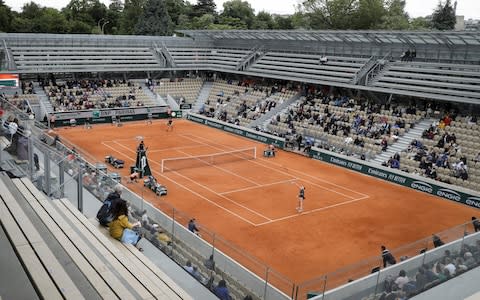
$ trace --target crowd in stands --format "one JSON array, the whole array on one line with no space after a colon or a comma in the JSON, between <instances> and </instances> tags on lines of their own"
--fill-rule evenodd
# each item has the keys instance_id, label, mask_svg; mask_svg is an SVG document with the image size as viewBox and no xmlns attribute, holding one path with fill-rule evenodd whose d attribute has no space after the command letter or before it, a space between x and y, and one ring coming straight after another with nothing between
<instances>
[{"instance_id":1,"label":"crowd in stands","mask_svg":"<svg viewBox=\"0 0 480 300\"><path fill-rule=\"evenodd\" d=\"M75 110L116 108L144 106L144 101L136 99L143 94L141 86L130 81L122 80L106 80L98 79L96 80L73 80L62 83L56 81L44 82L44 88L54 107L55 111L66 111Z\"/></svg>"},{"instance_id":2,"label":"crowd in stands","mask_svg":"<svg viewBox=\"0 0 480 300\"><path fill-rule=\"evenodd\" d=\"M387 276L383 284L383 293L377 294L375 299L389 300L402 299L408 299L421 292L450 279L478 266L480 262L480 240L477 240L476 243L471 245L464 243L460 251L455 251L445 250L443 256L439 259L431 263L424 264L417 269L409 273L402 269L399 272L397 276ZM436 247L443 245L443 241L439 244L437 243ZM363 299L371 299L371 296Z\"/></svg>"},{"instance_id":3,"label":"crowd in stands","mask_svg":"<svg viewBox=\"0 0 480 300\"><path fill-rule=\"evenodd\" d=\"M411 142L407 149L400 153L397 153L389 159L386 165L392 168L400 169L407 172L452 184L459 184L456 179L461 179L460 185L469 188L473 187L477 184L470 184L464 183L471 181L473 176L473 182L478 183L477 174L480 175L478 164L480 161L480 153L478 145L480 145L480 137L474 134L478 128L476 116L469 116L464 118L451 114L446 114L434 123L422 133L422 139L416 139ZM460 120L455 123L455 119Z\"/></svg>"},{"instance_id":4,"label":"crowd in stands","mask_svg":"<svg viewBox=\"0 0 480 300\"><path fill-rule=\"evenodd\" d=\"M261 116L293 96L296 92L297 87L293 85L282 84L281 82L275 82L270 85L263 85L253 80L247 80L235 81L230 79L225 81L219 80L215 81L210 95L203 107L201 107L199 113L207 116L238 125L245 126L253 120L257 119Z\"/></svg>"},{"instance_id":5,"label":"crowd in stands","mask_svg":"<svg viewBox=\"0 0 480 300\"><path fill-rule=\"evenodd\" d=\"M418 118L416 108L412 106L399 106L381 105L363 98L353 98L340 94L334 94L324 89L312 89L305 90L305 97L290 106L287 111L279 114L271 121L268 127L268 132L275 135L289 137L289 140L296 141L296 144L308 146L306 138L311 137L319 140L324 139L324 143L318 143L317 147L326 148L332 151L348 154L346 150L350 145L362 150L368 144L378 146L378 150L383 151L409 128L413 127ZM342 138L339 143L331 143L337 137Z\"/></svg>"}]
</instances>

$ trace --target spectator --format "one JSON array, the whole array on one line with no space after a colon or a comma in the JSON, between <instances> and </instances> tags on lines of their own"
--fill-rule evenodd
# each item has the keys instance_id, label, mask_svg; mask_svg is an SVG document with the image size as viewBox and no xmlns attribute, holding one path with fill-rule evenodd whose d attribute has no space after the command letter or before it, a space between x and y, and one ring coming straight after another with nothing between
<instances>
[{"instance_id":1,"label":"spectator","mask_svg":"<svg viewBox=\"0 0 480 300\"><path fill-rule=\"evenodd\" d=\"M191 261L187 261L185 267L184 265L184 269L189 273L192 274L194 270L193 266L192 265Z\"/></svg>"},{"instance_id":2,"label":"spectator","mask_svg":"<svg viewBox=\"0 0 480 300\"><path fill-rule=\"evenodd\" d=\"M231 296L230 296L228 288L226 287L226 283L224 279L220 280L218 284L214 289L214 293L219 299L224 300L231 300Z\"/></svg>"},{"instance_id":3,"label":"spectator","mask_svg":"<svg viewBox=\"0 0 480 300\"><path fill-rule=\"evenodd\" d=\"M198 270L199 269L195 266L193 266L193 269L191 273L192 276L199 281L201 281L202 277Z\"/></svg>"},{"instance_id":4,"label":"spectator","mask_svg":"<svg viewBox=\"0 0 480 300\"><path fill-rule=\"evenodd\" d=\"M132 230L135 227L140 226L139 221L133 224L129 222L128 217L128 209L127 205L125 201L120 201L115 207L113 213L113 221L109 225L110 235L114 238L123 242L124 243L128 243L137 246L139 241L141 238L138 233ZM140 252L143 249L139 248Z\"/></svg>"},{"instance_id":5,"label":"spectator","mask_svg":"<svg viewBox=\"0 0 480 300\"><path fill-rule=\"evenodd\" d=\"M396 264L396 261L394 257L386 247L382 245L381 247L382 253L383 264L384 268L388 266Z\"/></svg>"},{"instance_id":6,"label":"spectator","mask_svg":"<svg viewBox=\"0 0 480 300\"><path fill-rule=\"evenodd\" d=\"M472 216L472 224L474 228L475 233L476 232L480 231L480 221L474 216Z\"/></svg>"},{"instance_id":7,"label":"spectator","mask_svg":"<svg viewBox=\"0 0 480 300\"><path fill-rule=\"evenodd\" d=\"M205 260L204 265L207 269L212 270L212 271L215 270L215 262L213 258L213 254L212 256L211 254L209 258Z\"/></svg>"},{"instance_id":8,"label":"spectator","mask_svg":"<svg viewBox=\"0 0 480 300\"><path fill-rule=\"evenodd\" d=\"M143 226L145 227L149 227L150 223L149 224L149 219L147 214L147 210L145 210L142 212L141 221Z\"/></svg>"},{"instance_id":9,"label":"spectator","mask_svg":"<svg viewBox=\"0 0 480 300\"><path fill-rule=\"evenodd\" d=\"M124 188L119 184L114 186L114 191L109 194L103 203L103 204L97 213L96 217L100 224L104 226L109 226L107 225L115 219L113 213L116 209L116 206L121 202L125 202L125 200L121 199L121 194Z\"/></svg>"},{"instance_id":10,"label":"spectator","mask_svg":"<svg viewBox=\"0 0 480 300\"><path fill-rule=\"evenodd\" d=\"M405 270L400 270L399 274L395 281L395 284L399 287L397 288L402 289L404 285L408 283L410 281L407 275L406 274Z\"/></svg>"},{"instance_id":11,"label":"spectator","mask_svg":"<svg viewBox=\"0 0 480 300\"><path fill-rule=\"evenodd\" d=\"M170 238L163 230L159 230L156 236L159 241L163 244L169 246L167 245L171 245L172 242Z\"/></svg>"},{"instance_id":12,"label":"spectator","mask_svg":"<svg viewBox=\"0 0 480 300\"><path fill-rule=\"evenodd\" d=\"M432 238L435 249L436 248L441 246L445 244L444 243L437 235L432 235Z\"/></svg>"},{"instance_id":13,"label":"spectator","mask_svg":"<svg viewBox=\"0 0 480 300\"><path fill-rule=\"evenodd\" d=\"M451 258L447 257L445 259L445 266L444 268L448 270L450 276L454 276L456 271L456 267L455 266L452 262Z\"/></svg>"},{"instance_id":14,"label":"spectator","mask_svg":"<svg viewBox=\"0 0 480 300\"><path fill-rule=\"evenodd\" d=\"M196 223L196 219L194 218L190 220L188 224L188 230L192 232L193 233L198 235L199 231L200 231L197 226Z\"/></svg>"},{"instance_id":15,"label":"spectator","mask_svg":"<svg viewBox=\"0 0 480 300\"><path fill-rule=\"evenodd\" d=\"M420 267L417 274L416 274L415 278L417 290L419 291L423 290L423 289L428 282L428 279L425 273L425 269L422 267Z\"/></svg>"}]
</instances>

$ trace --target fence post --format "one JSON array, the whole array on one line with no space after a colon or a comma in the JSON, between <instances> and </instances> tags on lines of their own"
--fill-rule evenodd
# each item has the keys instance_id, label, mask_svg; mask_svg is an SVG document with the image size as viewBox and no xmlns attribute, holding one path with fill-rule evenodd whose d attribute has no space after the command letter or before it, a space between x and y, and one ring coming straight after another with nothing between
<instances>
[{"instance_id":1,"label":"fence post","mask_svg":"<svg viewBox=\"0 0 480 300\"><path fill-rule=\"evenodd\" d=\"M83 213L83 170L80 165L80 162L76 162L78 163L77 185L78 210L82 213Z\"/></svg>"},{"instance_id":2,"label":"fence post","mask_svg":"<svg viewBox=\"0 0 480 300\"><path fill-rule=\"evenodd\" d=\"M327 277L325 274L324 285L322 293L322 300L325 296L326 288L327 281Z\"/></svg>"},{"instance_id":3,"label":"fence post","mask_svg":"<svg viewBox=\"0 0 480 300\"><path fill-rule=\"evenodd\" d=\"M44 154L44 176L45 180L44 185L44 190L47 195L50 196L51 188L51 181L50 174L51 176L50 166L50 162L49 153L47 150Z\"/></svg>"},{"instance_id":4,"label":"fence post","mask_svg":"<svg viewBox=\"0 0 480 300\"><path fill-rule=\"evenodd\" d=\"M28 169L29 171L29 179L33 181L34 167L34 153L33 140L33 135L30 135L28 138L27 142L27 146L29 165ZM0 161L1 163L1 159L0 157Z\"/></svg>"},{"instance_id":5,"label":"fence post","mask_svg":"<svg viewBox=\"0 0 480 300\"><path fill-rule=\"evenodd\" d=\"M59 166L59 180L60 194L60 198L63 198L64 196L64 186L65 178L64 174L65 170L65 164L63 160L62 159L59 163L58 168Z\"/></svg>"},{"instance_id":6,"label":"fence post","mask_svg":"<svg viewBox=\"0 0 480 300\"><path fill-rule=\"evenodd\" d=\"M172 235L172 239L175 240L175 208L172 208L172 231L171 229Z\"/></svg>"},{"instance_id":7,"label":"fence post","mask_svg":"<svg viewBox=\"0 0 480 300\"><path fill-rule=\"evenodd\" d=\"M264 290L264 294L263 299L266 300L268 284L268 279L269 269L270 268L266 267L265 285Z\"/></svg>"}]
</instances>

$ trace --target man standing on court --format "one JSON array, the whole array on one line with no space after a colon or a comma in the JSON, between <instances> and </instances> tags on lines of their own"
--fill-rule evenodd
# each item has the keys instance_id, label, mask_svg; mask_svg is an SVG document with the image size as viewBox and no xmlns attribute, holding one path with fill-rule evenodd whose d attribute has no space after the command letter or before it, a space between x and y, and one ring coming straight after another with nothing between
<instances>
[{"instance_id":1,"label":"man standing on court","mask_svg":"<svg viewBox=\"0 0 480 300\"><path fill-rule=\"evenodd\" d=\"M305 187L302 185L301 185L299 190L298 201L297 212L301 213L303 210L303 203L305 199Z\"/></svg>"}]
</instances>

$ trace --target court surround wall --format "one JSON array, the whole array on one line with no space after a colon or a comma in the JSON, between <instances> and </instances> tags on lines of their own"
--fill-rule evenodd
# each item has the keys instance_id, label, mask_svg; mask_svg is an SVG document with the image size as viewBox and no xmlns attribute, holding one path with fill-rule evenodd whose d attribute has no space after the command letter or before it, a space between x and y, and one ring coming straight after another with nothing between
<instances>
[{"instance_id":1,"label":"court surround wall","mask_svg":"<svg viewBox=\"0 0 480 300\"><path fill-rule=\"evenodd\" d=\"M480 194L474 191L465 189L460 187L436 181L390 168L374 165L362 160L337 154L336 153L313 147L309 155L311 158L342 167L370 176L397 184L412 189L453 201L475 208L480 209ZM199 123L260 142L268 144L273 144L277 147L288 151L285 147L285 140L276 136L271 135L252 130L217 120L214 120L198 114L189 114L186 119Z\"/></svg>"}]
</instances>

